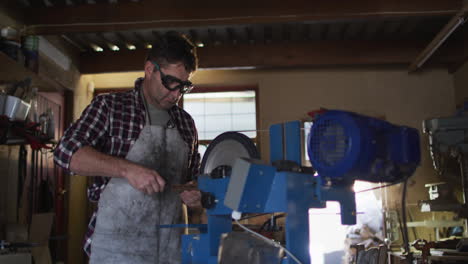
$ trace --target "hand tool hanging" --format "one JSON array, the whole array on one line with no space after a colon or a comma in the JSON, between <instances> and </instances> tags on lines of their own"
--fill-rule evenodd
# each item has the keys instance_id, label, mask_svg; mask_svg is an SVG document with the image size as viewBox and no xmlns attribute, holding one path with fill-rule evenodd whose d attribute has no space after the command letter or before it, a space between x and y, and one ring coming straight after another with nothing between
<instances>
[{"instance_id":1,"label":"hand tool hanging","mask_svg":"<svg viewBox=\"0 0 468 264\"><path fill-rule=\"evenodd\" d=\"M23 190L26 183L27 167L27 152L26 147L22 144L19 149L18 173L18 177L17 204L17 221L19 221L20 209L21 208L23 207L22 203L26 202L22 199L23 194Z\"/></svg>"},{"instance_id":2,"label":"hand tool hanging","mask_svg":"<svg viewBox=\"0 0 468 264\"><path fill-rule=\"evenodd\" d=\"M46 204L45 198L47 189L46 182L44 178L43 154L41 150L40 151L38 152L39 158L39 163L38 167L39 171L38 179L39 183L37 191L38 191L37 198L37 211L40 213L48 212L46 210Z\"/></svg>"},{"instance_id":3,"label":"hand tool hanging","mask_svg":"<svg viewBox=\"0 0 468 264\"><path fill-rule=\"evenodd\" d=\"M50 212L53 207L53 195L50 187L49 174L48 167L49 169L48 163L47 150L40 150L39 155L40 153L40 163L39 167L40 173L39 178L40 176L40 182L38 190L38 212L43 213ZM44 165L45 162L45 167ZM45 174L44 172L45 169Z\"/></svg>"},{"instance_id":4,"label":"hand tool hanging","mask_svg":"<svg viewBox=\"0 0 468 264\"><path fill-rule=\"evenodd\" d=\"M29 184L28 193L28 204L29 202L28 211L28 223L31 223L33 213L35 212L35 179L37 174L36 171L36 162L37 164L36 158L37 154L37 150L31 149L30 170Z\"/></svg>"}]
</instances>

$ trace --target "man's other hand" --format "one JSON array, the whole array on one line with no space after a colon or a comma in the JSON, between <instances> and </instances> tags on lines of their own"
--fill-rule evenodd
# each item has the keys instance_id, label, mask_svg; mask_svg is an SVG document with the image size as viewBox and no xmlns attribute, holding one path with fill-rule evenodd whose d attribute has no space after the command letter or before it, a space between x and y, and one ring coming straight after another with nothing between
<instances>
[{"instance_id":1,"label":"man's other hand","mask_svg":"<svg viewBox=\"0 0 468 264\"><path fill-rule=\"evenodd\" d=\"M202 206L201 201L201 192L198 190L191 190L187 191L183 191L180 195L181 198L184 203L189 207L193 208L197 208Z\"/></svg>"}]
</instances>

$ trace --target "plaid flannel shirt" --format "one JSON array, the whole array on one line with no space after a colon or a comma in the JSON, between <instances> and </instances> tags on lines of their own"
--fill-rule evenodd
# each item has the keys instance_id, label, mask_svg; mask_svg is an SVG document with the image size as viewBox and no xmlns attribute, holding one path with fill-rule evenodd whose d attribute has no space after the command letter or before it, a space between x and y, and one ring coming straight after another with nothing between
<instances>
[{"instance_id":1,"label":"plaid flannel shirt","mask_svg":"<svg viewBox=\"0 0 468 264\"><path fill-rule=\"evenodd\" d=\"M130 149L137 139L145 124L146 113L143 100L140 94L143 78L138 78L135 83L135 89L125 92L105 94L97 96L83 112L80 118L68 128L54 151L54 159L56 164L69 171L72 155L80 148L84 146L91 146L104 153L118 157L125 158ZM198 174L200 159L198 151L198 137L195 125L191 116L177 105L167 111L183 139L187 142L190 149L189 156L189 174L186 181L192 180L194 176ZM88 199L93 202L98 202L100 195L110 178L94 176L94 182L87 190ZM96 212L94 212L88 225L88 230L85 236L84 249L89 256L91 252L91 241L96 221Z\"/></svg>"}]
</instances>

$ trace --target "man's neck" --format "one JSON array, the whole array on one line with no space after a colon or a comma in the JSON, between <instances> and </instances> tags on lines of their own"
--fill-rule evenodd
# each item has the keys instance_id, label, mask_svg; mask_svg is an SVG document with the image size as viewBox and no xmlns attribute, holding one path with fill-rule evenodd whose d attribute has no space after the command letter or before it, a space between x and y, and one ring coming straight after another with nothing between
<instances>
[{"instance_id":1,"label":"man's neck","mask_svg":"<svg viewBox=\"0 0 468 264\"><path fill-rule=\"evenodd\" d=\"M142 87L142 98L145 102L146 105L150 106L150 105L158 109L163 110L160 106L160 105L155 102L151 98L149 94L148 93L149 85L146 81L146 78L143 82Z\"/></svg>"}]
</instances>

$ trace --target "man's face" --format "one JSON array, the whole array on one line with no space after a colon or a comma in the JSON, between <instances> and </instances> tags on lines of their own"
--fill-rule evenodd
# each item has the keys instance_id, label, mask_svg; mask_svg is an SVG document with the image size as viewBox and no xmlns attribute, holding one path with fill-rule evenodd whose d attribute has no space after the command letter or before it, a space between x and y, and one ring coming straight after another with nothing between
<instances>
[{"instance_id":1,"label":"man's face","mask_svg":"<svg viewBox=\"0 0 468 264\"><path fill-rule=\"evenodd\" d=\"M177 78L183 81L189 81L190 73L185 70L183 63L167 64L163 67L160 64L160 70L157 70L156 66L148 60L145 64L145 79L143 89L144 94L147 102L160 109L166 110L177 104L180 99L182 95L179 89L171 91L164 86L161 80L161 75L160 71L162 71L164 75L169 75Z\"/></svg>"}]
</instances>

